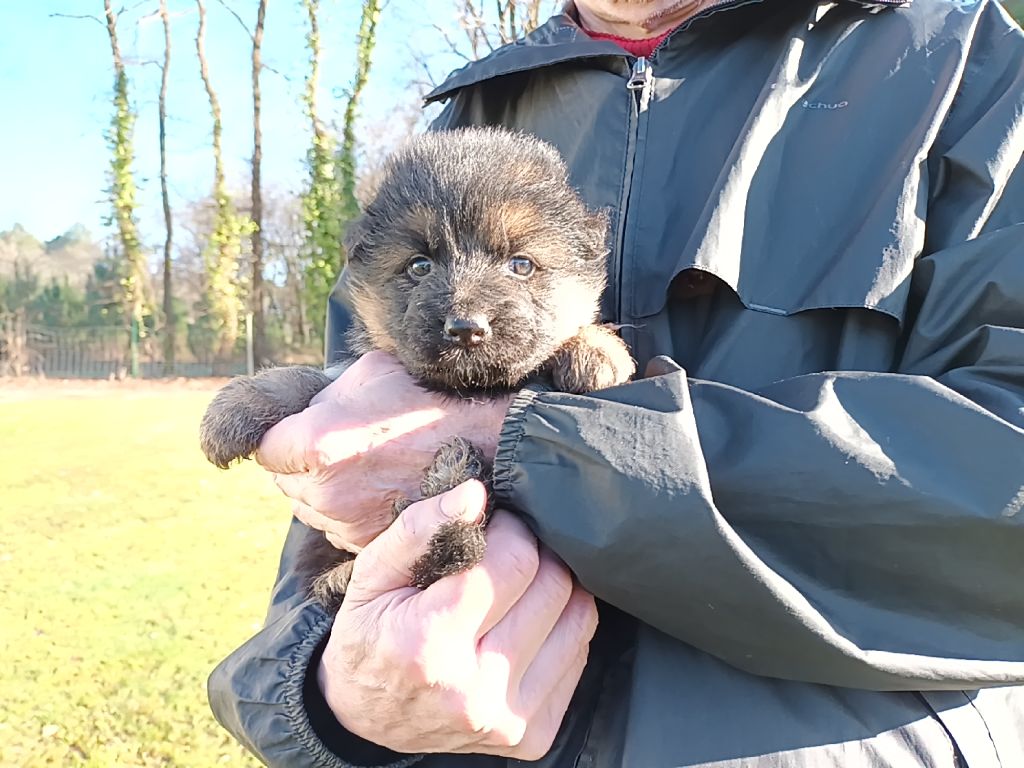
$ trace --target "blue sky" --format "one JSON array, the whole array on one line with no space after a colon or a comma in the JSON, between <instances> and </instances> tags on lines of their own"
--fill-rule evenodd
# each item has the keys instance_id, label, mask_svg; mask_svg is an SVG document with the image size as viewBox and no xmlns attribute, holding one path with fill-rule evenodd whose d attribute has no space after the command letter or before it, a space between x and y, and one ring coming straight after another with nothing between
<instances>
[{"instance_id":1,"label":"blue sky","mask_svg":"<svg viewBox=\"0 0 1024 768\"><path fill-rule=\"evenodd\" d=\"M102 135L111 115L112 63L106 28L93 21L52 17L54 13L102 15L102 0L0 0L0 88L3 118L0 122L0 231L19 223L42 240L52 238L79 221L99 237L106 233L101 223L108 207L103 199L108 152ZM304 180L302 161L309 143L309 129L299 101L306 67L305 18L299 0L269 0L264 45L264 62L279 72L263 71L264 188L298 192ZM172 55L168 102L168 149L172 205L204 196L212 184L209 105L199 77L194 41L198 18L193 0L167 0L172 16ZM159 201L157 100L163 45L163 29L158 19L139 21L158 7L157 1L123 0L128 8L120 28L122 53L131 64L132 94L139 116L135 135L142 232L149 246L162 240L162 215ZM391 110L413 102L411 44L430 51L434 38L425 19L445 25L452 18L451 0L390 0L382 15L377 49L362 116L370 134L377 136ZM225 159L229 184L243 188L251 152L250 40L244 31L216 0L208 0L207 52L211 75L223 109ZM321 33L324 49L321 83L321 110L326 118L339 117L345 103L339 94L349 83L360 4L357 0L322 0ZM248 23L255 20L256 0L227 0ZM459 62L434 60L441 73Z\"/></svg>"}]
</instances>

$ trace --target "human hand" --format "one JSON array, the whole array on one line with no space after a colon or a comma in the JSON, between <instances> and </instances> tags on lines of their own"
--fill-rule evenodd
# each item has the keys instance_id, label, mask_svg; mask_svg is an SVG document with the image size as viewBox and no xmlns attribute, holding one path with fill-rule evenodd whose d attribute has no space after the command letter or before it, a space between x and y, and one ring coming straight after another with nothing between
<instances>
[{"instance_id":1,"label":"human hand","mask_svg":"<svg viewBox=\"0 0 1024 768\"><path fill-rule=\"evenodd\" d=\"M509 397L470 400L429 392L418 385L395 358L383 352L372 352L358 359L334 382L317 395L306 410L284 419L267 432L256 453L256 461L275 474L275 483L295 502L294 514L307 525L324 532L333 545L357 552L393 521L392 503L397 497L418 498L420 479L442 442L456 435L467 439L493 460Z\"/></svg>"},{"instance_id":2,"label":"human hand","mask_svg":"<svg viewBox=\"0 0 1024 768\"><path fill-rule=\"evenodd\" d=\"M482 518L486 496L482 485L472 480L442 495L412 505L356 558L352 578L318 668L318 681L328 705L348 732L402 753L483 753L528 760L539 759L549 750L583 670L598 619L594 598L575 583L569 571L556 557L542 547L519 519L502 510L495 513L487 529L487 550L482 563L468 571L444 578L422 591L409 586L411 565L426 549L430 537L441 523L453 520L472 522Z\"/></svg>"}]
</instances>

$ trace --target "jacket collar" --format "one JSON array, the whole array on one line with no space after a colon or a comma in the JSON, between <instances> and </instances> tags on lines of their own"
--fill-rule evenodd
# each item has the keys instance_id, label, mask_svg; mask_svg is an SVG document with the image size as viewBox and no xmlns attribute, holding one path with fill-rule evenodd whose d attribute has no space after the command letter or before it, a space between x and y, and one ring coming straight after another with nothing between
<instances>
[{"instance_id":1,"label":"jacket collar","mask_svg":"<svg viewBox=\"0 0 1024 768\"><path fill-rule=\"evenodd\" d=\"M610 57L631 58L618 44L603 40L593 40L584 33L577 22L573 5L569 1L564 10L515 43L501 47L482 59L471 62L450 74L448 78L424 97L424 105L443 100L459 89L501 76L589 58ZM894 7L911 5L912 0L838 0L867 7ZM767 0L734 0L733 7Z\"/></svg>"}]
</instances>

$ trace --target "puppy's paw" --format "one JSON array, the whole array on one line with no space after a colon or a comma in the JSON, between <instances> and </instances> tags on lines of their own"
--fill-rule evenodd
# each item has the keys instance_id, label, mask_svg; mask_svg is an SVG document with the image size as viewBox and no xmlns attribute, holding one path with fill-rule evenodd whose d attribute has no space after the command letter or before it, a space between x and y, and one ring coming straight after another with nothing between
<instances>
[{"instance_id":1,"label":"puppy's paw","mask_svg":"<svg viewBox=\"0 0 1024 768\"><path fill-rule=\"evenodd\" d=\"M492 509L491 484L491 466L479 449L463 438L454 437L439 448L421 483L422 498L431 498L454 488L467 480L475 479L484 483L487 489L487 505L484 522L477 524L452 522L442 525L430 540L427 553L417 560L412 567L412 585L424 589L441 578L469 569L479 563L485 552L484 527Z\"/></svg>"},{"instance_id":2,"label":"puppy's paw","mask_svg":"<svg viewBox=\"0 0 1024 768\"><path fill-rule=\"evenodd\" d=\"M397 519L400 514L409 506L414 503L413 500L403 497L397 497L392 502L392 510L393 518Z\"/></svg>"},{"instance_id":3,"label":"puppy's paw","mask_svg":"<svg viewBox=\"0 0 1024 768\"><path fill-rule=\"evenodd\" d=\"M411 570L412 576L411 585L424 589L445 576L462 572L478 564L482 559L486 548L483 524L476 524L454 521L442 525L430 540L427 552L414 563Z\"/></svg>"},{"instance_id":4,"label":"puppy's paw","mask_svg":"<svg viewBox=\"0 0 1024 768\"><path fill-rule=\"evenodd\" d=\"M626 382L635 372L635 364L625 344L611 327L600 325L591 325L581 328L580 333L560 348L553 358L552 371L555 389L570 393L581 394L602 389Z\"/></svg>"},{"instance_id":5,"label":"puppy's paw","mask_svg":"<svg viewBox=\"0 0 1024 768\"><path fill-rule=\"evenodd\" d=\"M422 480L420 489L423 498L434 497L454 488L467 480L476 479L488 484L492 469L481 451L464 438L454 437L440 447L436 453Z\"/></svg>"},{"instance_id":6,"label":"puppy's paw","mask_svg":"<svg viewBox=\"0 0 1024 768\"><path fill-rule=\"evenodd\" d=\"M351 579L355 557L350 553L339 551L339 556L345 556L349 558L316 576L309 585L309 594L330 613L335 613L339 610Z\"/></svg>"},{"instance_id":7,"label":"puppy's paw","mask_svg":"<svg viewBox=\"0 0 1024 768\"><path fill-rule=\"evenodd\" d=\"M305 528L302 539L298 546L298 555L295 561L296 575L306 595L315 599L328 611L335 612L339 608L350 581L355 555L350 552L336 548L328 541L323 533L311 528Z\"/></svg>"},{"instance_id":8,"label":"puppy's paw","mask_svg":"<svg viewBox=\"0 0 1024 768\"><path fill-rule=\"evenodd\" d=\"M227 468L233 461L251 456L268 430L284 418L305 409L314 395L326 387L331 381L321 369L302 366L265 369L252 377L237 377L217 393L204 414L200 429L200 441L203 452L210 462L221 468Z\"/></svg>"}]
</instances>

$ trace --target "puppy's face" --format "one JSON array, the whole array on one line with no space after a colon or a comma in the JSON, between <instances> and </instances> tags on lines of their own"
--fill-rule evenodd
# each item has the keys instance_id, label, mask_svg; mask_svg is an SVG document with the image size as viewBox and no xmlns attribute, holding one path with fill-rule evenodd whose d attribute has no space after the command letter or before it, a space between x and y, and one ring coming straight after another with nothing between
<instances>
[{"instance_id":1,"label":"puppy's face","mask_svg":"<svg viewBox=\"0 0 1024 768\"><path fill-rule=\"evenodd\" d=\"M421 136L391 163L377 194L350 240L348 273L353 309L371 346L394 353L414 376L432 388L462 392L487 391L514 388L546 362L562 344L595 319L605 276L605 215L588 211L565 180L565 169L553 149L533 139L488 129Z\"/></svg>"}]
</instances>

